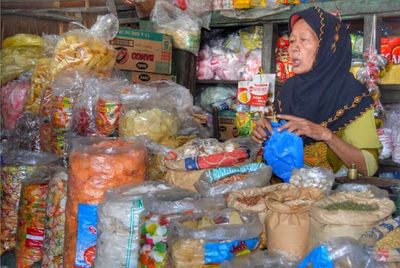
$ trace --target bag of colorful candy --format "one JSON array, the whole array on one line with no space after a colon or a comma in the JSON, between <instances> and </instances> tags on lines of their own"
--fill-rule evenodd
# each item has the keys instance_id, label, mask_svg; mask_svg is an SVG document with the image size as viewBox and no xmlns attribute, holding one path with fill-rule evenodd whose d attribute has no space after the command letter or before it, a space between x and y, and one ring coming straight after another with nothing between
<instances>
[{"instance_id":1,"label":"bag of colorful candy","mask_svg":"<svg viewBox=\"0 0 400 268\"><path fill-rule=\"evenodd\" d=\"M147 162L147 151L143 143L139 141L126 141L116 138L92 137L75 138L72 142L72 150L69 156L69 164L68 197L66 207L65 238L64 253L64 267L81 266L90 267L94 265L94 261L96 249L96 237L98 204L102 202L108 190L115 188L142 182L144 181Z\"/></svg>"},{"instance_id":2,"label":"bag of colorful candy","mask_svg":"<svg viewBox=\"0 0 400 268\"><path fill-rule=\"evenodd\" d=\"M1 233L0 254L15 248L16 243L16 239L18 212L20 201L22 182L28 179L33 172L40 168L49 166L57 162L58 158L52 154L32 152L23 150L19 150L17 151L3 152L2 158L1 179Z\"/></svg>"},{"instance_id":3,"label":"bag of colorful candy","mask_svg":"<svg viewBox=\"0 0 400 268\"><path fill-rule=\"evenodd\" d=\"M51 68L53 73L56 74L64 70L79 69L83 69L89 71L93 74L98 76L107 77L111 76L116 58L116 53L114 49L109 43L116 35L118 33L119 23L117 17L111 14L100 16L98 16L95 24L90 29L73 30L63 35L56 45Z\"/></svg>"},{"instance_id":4,"label":"bag of colorful candy","mask_svg":"<svg viewBox=\"0 0 400 268\"><path fill-rule=\"evenodd\" d=\"M263 187L268 185L272 174L271 167L265 165L261 163L250 163L248 164L240 165L228 167L224 167L206 170L195 184L195 187L199 193L206 197L215 196L220 196L235 190L260 187Z\"/></svg>"},{"instance_id":5,"label":"bag of colorful candy","mask_svg":"<svg viewBox=\"0 0 400 268\"><path fill-rule=\"evenodd\" d=\"M256 249L259 243L259 236L262 231L262 225L256 213L240 213L231 209L221 210L223 211L201 213L173 220L171 226L171 231L168 238L168 267L180 268L187 267L202 267L205 265L218 265L223 262L231 260L237 256L247 254Z\"/></svg>"}]
</instances>

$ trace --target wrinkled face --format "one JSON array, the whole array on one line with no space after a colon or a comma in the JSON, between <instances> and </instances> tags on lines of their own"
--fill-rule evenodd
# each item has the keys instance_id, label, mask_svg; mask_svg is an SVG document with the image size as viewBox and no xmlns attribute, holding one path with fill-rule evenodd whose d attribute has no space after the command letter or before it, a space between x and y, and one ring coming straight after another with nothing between
<instances>
[{"instance_id":1,"label":"wrinkled face","mask_svg":"<svg viewBox=\"0 0 400 268\"><path fill-rule=\"evenodd\" d=\"M319 42L317 35L307 23L304 19L300 19L292 26L292 31L290 36L289 55L293 65L293 70L295 74L302 74L307 72L311 70L315 61L318 48Z\"/></svg>"}]
</instances>

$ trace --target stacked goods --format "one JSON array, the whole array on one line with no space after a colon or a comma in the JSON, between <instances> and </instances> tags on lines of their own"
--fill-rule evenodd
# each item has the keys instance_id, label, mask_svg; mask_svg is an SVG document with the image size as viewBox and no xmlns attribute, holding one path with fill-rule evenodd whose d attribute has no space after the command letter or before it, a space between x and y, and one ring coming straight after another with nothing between
<instances>
[{"instance_id":1,"label":"stacked goods","mask_svg":"<svg viewBox=\"0 0 400 268\"><path fill-rule=\"evenodd\" d=\"M238 211L243 212L254 212L258 213L258 216L264 227L262 235L260 237L260 248L266 248L266 244L267 238L265 222L266 224L266 215L267 207L265 203L265 200L267 196L275 191L295 189L293 185L287 184L280 184L268 186L261 188L253 188L237 190L230 192L227 197L227 206L233 208Z\"/></svg>"},{"instance_id":2,"label":"stacked goods","mask_svg":"<svg viewBox=\"0 0 400 268\"><path fill-rule=\"evenodd\" d=\"M339 192L313 204L310 212L311 222L311 228L310 245L312 247L323 241L336 237L343 236L351 237L358 240L362 234L378 223L388 218L395 210L395 205L389 198L374 198L355 192Z\"/></svg>"},{"instance_id":3,"label":"stacked goods","mask_svg":"<svg viewBox=\"0 0 400 268\"><path fill-rule=\"evenodd\" d=\"M4 160L4 164L1 168L1 243L0 255L7 251L14 249L16 244L16 236L18 220L18 207L19 209L22 182L26 180L34 171L41 167L50 165L50 164L58 159L55 156L43 153L35 153L27 151L15 151L8 153Z\"/></svg>"},{"instance_id":4,"label":"stacked goods","mask_svg":"<svg viewBox=\"0 0 400 268\"><path fill-rule=\"evenodd\" d=\"M18 217L17 241L16 250L17 267L28 268L37 262L41 262L42 258L42 251L45 232L46 203L49 186L49 181L51 178L51 170L38 170L37 172L33 173L29 179L24 181L22 185Z\"/></svg>"},{"instance_id":5,"label":"stacked goods","mask_svg":"<svg viewBox=\"0 0 400 268\"><path fill-rule=\"evenodd\" d=\"M96 248L97 208L98 204L102 201L107 190L122 186L138 183L143 181L145 176L147 157L147 152L143 144L136 142L129 142L118 139L104 138L82 138L76 140L69 158L69 167L68 196L66 208L65 238L64 253L64 263L65 267L80 266L93 266Z\"/></svg>"},{"instance_id":6,"label":"stacked goods","mask_svg":"<svg viewBox=\"0 0 400 268\"><path fill-rule=\"evenodd\" d=\"M249 188L262 187L268 185L272 174L271 168L261 163L252 163L229 167L225 167L207 170L202 175L199 180L195 183L195 187L199 193L200 193L204 196L219 196L234 190Z\"/></svg>"},{"instance_id":7,"label":"stacked goods","mask_svg":"<svg viewBox=\"0 0 400 268\"><path fill-rule=\"evenodd\" d=\"M181 268L188 267L203 267L209 265L218 265L223 262L231 260L237 256L248 254L252 251L256 249L259 243L259 236L262 231L262 225L255 213L239 213L230 209L215 212L195 214L191 216L183 217L172 222L171 233L169 239L169 267Z\"/></svg>"},{"instance_id":8,"label":"stacked goods","mask_svg":"<svg viewBox=\"0 0 400 268\"><path fill-rule=\"evenodd\" d=\"M269 194L266 198L265 203L267 207L266 217L267 241L267 246L269 250L277 250L286 252L292 257L303 258L308 251L310 228L310 217L309 215L312 203L321 199L324 195L319 189L309 188L294 188L296 189L287 190L281 189Z\"/></svg>"},{"instance_id":9,"label":"stacked goods","mask_svg":"<svg viewBox=\"0 0 400 268\"><path fill-rule=\"evenodd\" d=\"M49 182L47 199L46 204L45 234L43 244L43 252L42 267L45 268L51 267L62 268L63 266L64 231L65 221L65 210L67 195L67 182L68 176L65 171L59 171L52 176Z\"/></svg>"}]
</instances>

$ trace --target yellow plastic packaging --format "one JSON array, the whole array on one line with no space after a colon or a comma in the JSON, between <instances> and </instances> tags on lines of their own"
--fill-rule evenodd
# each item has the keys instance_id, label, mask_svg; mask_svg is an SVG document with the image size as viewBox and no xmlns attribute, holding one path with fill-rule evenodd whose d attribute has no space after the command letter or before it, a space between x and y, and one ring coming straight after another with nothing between
<instances>
[{"instance_id":1,"label":"yellow plastic packaging","mask_svg":"<svg viewBox=\"0 0 400 268\"><path fill-rule=\"evenodd\" d=\"M252 7L251 4L252 1L250 0L233 0L233 5L235 9L247 9Z\"/></svg>"},{"instance_id":2,"label":"yellow plastic packaging","mask_svg":"<svg viewBox=\"0 0 400 268\"><path fill-rule=\"evenodd\" d=\"M241 30L239 33L242 43L247 49L252 50L256 49L260 49L262 48L263 30L262 26L253 26L255 27L250 27L245 30Z\"/></svg>"},{"instance_id":3,"label":"yellow plastic packaging","mask_svg":"<svg viewBox=\"0 0 400 268\"><path fill-rule=\"evenodd\" d=\"M384 71L381 73L380 84L400 84L400 64L395 64L389 63L386 67Z\"/></svg>"},{"instance_id":4,"label":"yellow plastic packaging","mask_svg":"<svg viewBox=\"0 0 400 268\"><path fill-rule=\"evenodd\" d=\"M21 74L29 70L33 69L36 64L43 55L44 47L44 40L40 37L36 35L24 34L18 34L11 37L6 38L2 43L0 68L1 72L1 86L7 82L16 78Z\"/></svg>"}]
</instances>

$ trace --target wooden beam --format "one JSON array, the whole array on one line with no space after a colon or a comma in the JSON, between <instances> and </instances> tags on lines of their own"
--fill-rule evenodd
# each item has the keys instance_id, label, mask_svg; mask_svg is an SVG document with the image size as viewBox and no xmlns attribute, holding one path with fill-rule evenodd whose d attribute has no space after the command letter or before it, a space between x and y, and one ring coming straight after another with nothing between
<instances>
[{"instance_id":1,"label":"wooden beam","mask_svg":"<svg viewBox=\"0 0 400 268\"><path fill-rule=\"evenodd\" d=\"M263 25L263 32L262 53L262 67L265 73L270 73L275 72L272 65L273 65L273 61L275 61L274 52L273 35L274 37L274 25L271 23L267 23Z\"/></svg>"}]
</instances>

